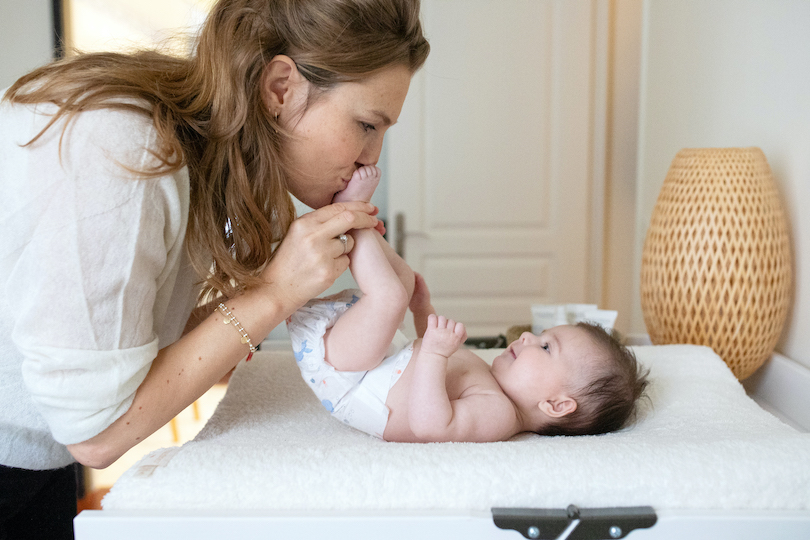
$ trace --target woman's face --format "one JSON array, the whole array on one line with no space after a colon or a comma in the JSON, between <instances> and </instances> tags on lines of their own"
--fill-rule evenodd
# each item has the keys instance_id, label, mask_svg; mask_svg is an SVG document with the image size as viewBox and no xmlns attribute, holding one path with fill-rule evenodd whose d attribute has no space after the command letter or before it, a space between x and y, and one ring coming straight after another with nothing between
<instances>
[{"instance_id":1,"label":"woman's face","mask_svg":"<svg viewBox=\"0 0 810 540\"><path fill-rule=\"evenodd\" d=\"M411 74L405 66L392 66L360 82L340 83L317 98L301 114L289 114L290 118L281 117L282 125L291 132L292 137L283 148L290 171L289 190L300 201L314 209L330 204L336 192L344 190L354 172L359 166L376 164L380 155L384 133L398 118L410 84Z\"/></svg>"}]
</instances>

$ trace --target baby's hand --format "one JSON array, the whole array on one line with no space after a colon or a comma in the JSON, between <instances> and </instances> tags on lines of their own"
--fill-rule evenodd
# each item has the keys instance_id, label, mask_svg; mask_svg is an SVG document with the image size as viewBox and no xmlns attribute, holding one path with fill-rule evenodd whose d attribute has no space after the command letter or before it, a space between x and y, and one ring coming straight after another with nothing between
<instances>
[{"instance_id":1,"label":"baby's hand","mask_svg":"<svg viewBox=\"0 0 810 540\"><path fill-rule=\"evenodd\" d=\"M463 323L458 323L443 316L438 316L432 313L427 320L427 327L422 342L421 348L423 352L437 354L448 358L457 351L461 344L466 340L467 334Z\"/></svg>"}]
</instances>

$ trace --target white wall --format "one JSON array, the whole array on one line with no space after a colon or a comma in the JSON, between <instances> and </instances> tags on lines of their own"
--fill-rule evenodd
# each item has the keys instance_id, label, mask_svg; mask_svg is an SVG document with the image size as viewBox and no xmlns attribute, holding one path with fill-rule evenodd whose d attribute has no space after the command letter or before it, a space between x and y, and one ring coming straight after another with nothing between
<instances>
[{"instance_id":1,"label":"white wall","mask_svg":"<svg viewBox=\"0 0 810 540\"><path fill-rule=\"evenodd\" d=\"M51 0L0 0L0 89L7 87L24 74L50 61L53 53Z\"/></svg>"},{"instance_id":2,"label":"white wall","mask_svg":"<svg viewBox=\"0 0 810 540\"><path fill-rule=\"evenodd\" d=\"M685 147L719 147L758 146L765 152L785 202L790 225L795 266L795 292L793 308L777 350L810 368L810 213L806 210L810 202L810 33L810 2L803 0L645 0L643 18L641 93L637 182L637 218L635 242L634 294L632 332L642 332L644 328L638 295L641 250L653 207L669 166L677 151Z\"/></svg>"}]
</instances>

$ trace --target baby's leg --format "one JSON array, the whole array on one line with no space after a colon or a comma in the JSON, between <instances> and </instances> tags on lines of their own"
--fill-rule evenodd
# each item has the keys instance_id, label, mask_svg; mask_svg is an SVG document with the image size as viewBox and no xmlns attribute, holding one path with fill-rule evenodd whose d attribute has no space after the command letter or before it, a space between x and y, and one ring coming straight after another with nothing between
<instances>
[{"instance_id":1,"label":"baby's leg","mask_svg":"<svg viewBox=\"0 0 810 540\"><path fill-rule=\"evenodd\" d=\"M356 200L369 201L379 183L381 172L379 168L365 165L357 170L346 188L333 197L333 202L358 201ZM389 262L405 287L408 294L409 300L413 292L415 279L413 271L380 234L374 234L375 237Z\"/></svg>"},{"instance_id":2,"label":"baby's leg","mask_svg":"<svg viewBox=\"0 0 810 540\"><path fill-rule=\"evenodd\" d=\"M352 274L363 294L362 298L339 318L325 336L326 360L338 370L347 371L362 371L374 368L383 360L396 332L404 317L409 301L408 290L393 267L383 246L387 244L374 229L352 230L355 244L349 255ZM379 170L375 167L361 167L355 173L346 189L335 196L334 202L350 200L343 197L358 197L362 200L369 200L379 181Z\"/></svg>"},{"instance_id":3,"label":"baby's leg","mask_svg":"<svg viewBox=\"0 0 810 540\"><path fill-rule=\"evenodd\" d=\"M355 200L369 201L379 182L381 173L378 167L364 166L356 171L346 189L336 194L332 201L337 202ZM413 293L415 281L414 272L380 234L371 235L377 240L385 256L407 291L409 300Z\"/></svg>"},{"instance_id":4,"label":"baby's leg","mask_svg":"<svg viewBox=\"0 0 810 540\"><path fill-rule=\"evenodd\" d=\"M409 302L413 294L415 286L415 275L413 269L402 259L385 239L379 234L374 235L389 263L399 278L406 290Z\"/></svg>"}]
</instances>

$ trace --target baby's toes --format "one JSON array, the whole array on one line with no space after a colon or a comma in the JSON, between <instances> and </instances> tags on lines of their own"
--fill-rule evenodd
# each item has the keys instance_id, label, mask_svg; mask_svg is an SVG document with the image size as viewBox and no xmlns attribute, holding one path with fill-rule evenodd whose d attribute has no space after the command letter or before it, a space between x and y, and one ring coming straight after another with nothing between
<instances>
[{"instance_id":1,"label":"baby's toes","mask_svg":"<svg viewBox=\"0 0 810 540\"><path fill-rule=\"evenodd\" d=\"M377 167L367 166L363 166L354 171L348 184L344 190L337 193L333 199L334 202L355 201L369 201L371 198L379 183L381 175L380 171Z\"/></svg>"}]
</instances>

